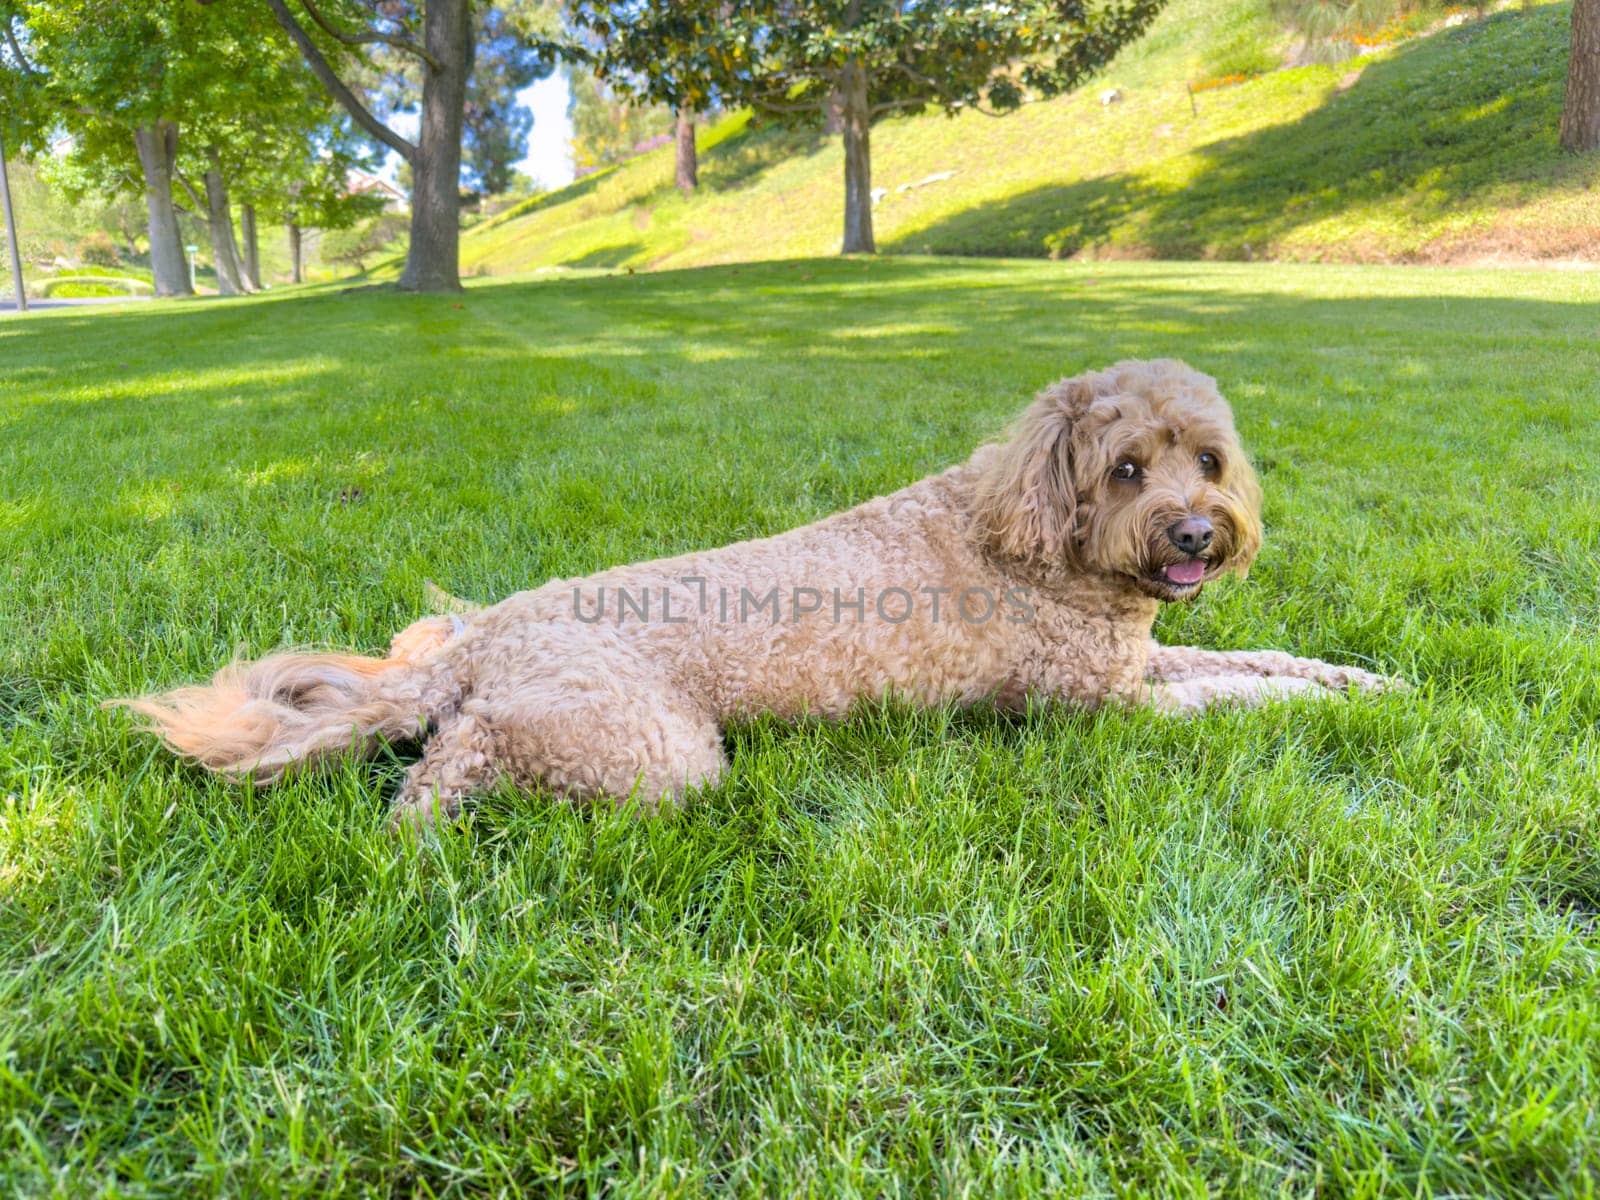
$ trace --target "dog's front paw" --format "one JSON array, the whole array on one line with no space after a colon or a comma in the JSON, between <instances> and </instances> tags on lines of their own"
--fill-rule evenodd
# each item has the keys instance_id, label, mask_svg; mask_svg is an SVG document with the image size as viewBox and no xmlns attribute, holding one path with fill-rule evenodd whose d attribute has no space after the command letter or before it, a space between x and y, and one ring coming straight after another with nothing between
<instances>
[{"instance_id":1,"label":"dog's front paw","mask_svg":"<svg viewBox=\"0 0 1600 1200\"><path fill-rule=\"evenodd\" d=\"M1305 695L1331 695L1316 679L1301 675L1278 675L1272 676L1234 674L1201 677L1175 682L1154 684L1148 687L1144 695L1145 702L1159 712L1173 716L1196 714L1216 707L1237 706L1248 707Z\"/></svg>"},{"instance_id":2,"label":"dog's front paw","mask_svg":"<svg viewBox=\"0 0 1600 1200\"><path fill-rule=\"evenodd\" d=\"M1389 691L1399 692L1410 691L1412 684L1398 676L1386 676L1354 667L1331 664L1321 664L1315 679L1323 686L1335 692L1346 693L1352 691L1379 693Z\"/></svg>"}]
</instances>

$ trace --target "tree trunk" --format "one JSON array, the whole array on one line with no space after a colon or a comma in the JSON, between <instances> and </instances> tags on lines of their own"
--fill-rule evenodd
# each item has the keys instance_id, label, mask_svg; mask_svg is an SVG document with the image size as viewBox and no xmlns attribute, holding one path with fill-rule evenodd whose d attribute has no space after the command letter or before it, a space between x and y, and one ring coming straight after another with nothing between
<instances>
[{"instance_id":1,"label":"tree trunk","mask_svg":"<svg viewBox=\"0 0 1600 1200\"><path fill-rule=\"evenodd\" d=\"M409 250L399 289L410 291L459 291L459 180L465 92L472 52L470 0L426 0L424 19L424 46L440 68L424 67L421 125L413 169L413 187Z\"/></svg>"},{"instance_id":2,"label":"tree trunk","mask_svg":"<svg viewBox=\"0 0 1600 1200\"><path fill-rule=\"evenodd\" d=\"M6 169L4 146L0 142L0 202L3 206L4 223L9 255L9 264L15 289L16 305L19 312L27 312L27 302L19 249L19 244Z\"/></svg>"},{"instance_id":3,"label":"tree trunk","mask_svg":"<svg viewBox=\"0 0 1600 1200\"><path fill-rule=\"evenodd\" d=\"M839 88L835 86L829 90L823 105L823 119L824 133L829 136L841 135L844 129L843 98Z\"/></svg>"},{"instance_id":4,"label":"tree trunk","mask_svg":"<svg viewBox=\"0 0 1600 1200\"><path fill-rule=\"evenodd\" d=\"M1600 150L1600 0L1576 0L1573 7L1570 56L1564 106L1560 127L1560 145L1566 150L1574 152Z\"/></svg>"},{"instance_id":5,"label":"tree trunk","mask_svg":"<svg viewBox=\"0 0 1600 1200\"><path fill-rule=\"evenodd\" d=\"M693 192L698 186L698 168L695 119L693 109L681 108L677 111L676 134L675 183L678 190L686 196Z\"/></svg>"},{"instance_id":6,"label":"tree trunk","mask_svg":"<svg viewBox=\"0 0 1600 1200\"><path fill-rule=\"evenodd\" d=\"M243 268L246 285L253 291L261 291L261 284L259 262L259 244L254 204L246 203L241 205L240 220L243 243Z\"/></svg>"},{"instance_id":7,"label":"tree trunk","mask_svg":"<svg viewBox=\"0 0 1600 1200\"><path fill-rule=\"evenodd\" d=\"M172 198L172 181L178 145L178 127L170 121L160 120L135 129L135 140L143 172L149 219L149 248L156 295L166 297L193 294L183 243Z\"/></svg>"},{"instance_id":8,"label":"tree trunk","mask_svg":"<svg viewBox=\"0 0 1600 1200\"><path fill-rule=\"evenodd\" d=\"M209 164L203 177L209 236L219 293L225 296L245 294L249 290L244 283L232 222L225 180L220 169L220 157L213 147L208 154Z\"/></svg>"},{"instance_id":9,"label":"tree trunk","mask_svg":"<svg viewBox=\"0 0 1600 1200\"><path fill-rule=\"evenodd\" d=\"M851 60L841 70L838 86L841 102L845 156L845 214L842 253L876 253L872 220L869 93L866 71L859 61Z\"/></svg>"},{"instance_id":10,"label":"tree trunk","mask_svg":"<svg viewBox=\"0 0 1600 1200\"><path fill-rule=\"evenodd\" d=\"M291 270L291 279L294 284L299 284L303 282L302 258L302 234L301 227L292 220L286 223L286 229Z\"/></svg>"}]
</instances>

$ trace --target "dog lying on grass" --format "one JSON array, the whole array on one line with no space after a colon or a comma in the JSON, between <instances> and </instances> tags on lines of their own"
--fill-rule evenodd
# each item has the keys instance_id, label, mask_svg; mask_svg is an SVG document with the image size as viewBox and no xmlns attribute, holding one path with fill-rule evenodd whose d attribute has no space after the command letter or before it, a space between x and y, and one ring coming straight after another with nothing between
<instances>
[{"instance_id":1,"label":"dog lying on grass","mask_svg":"<svg viewBox=\"0 0 1600 1200\"><path fill-rule=\"evenodd\" d=\"M397 823L455 815L465 799L504 781L579 797L635 797L647 806L717 782L728 768L721 731L728 722L762 712L842 718L859 700L893 694L927 705L990 702L1016 710L1035 700L1142 705L1182 714L1219 702L1250 704L1295 693L1383 687L1392 681L1359 669L1267 651L1217 651L1156 645L1150 634L1160 603L1193 599L1211 578L1246 571L1260 544L1259 488L1214 380L1176 361L1128 362L1060 382L1040 394L1001 443L983 446L965 463L811 525L768 538L548 583L467 615L423 618L396 636L387 657L285 653L223 669L210 684L127 701L176 752L224 775L270 783L289 769L386 741L422 740L422 758L410 768L394 809Z\"/></svg>"}]
</instances>

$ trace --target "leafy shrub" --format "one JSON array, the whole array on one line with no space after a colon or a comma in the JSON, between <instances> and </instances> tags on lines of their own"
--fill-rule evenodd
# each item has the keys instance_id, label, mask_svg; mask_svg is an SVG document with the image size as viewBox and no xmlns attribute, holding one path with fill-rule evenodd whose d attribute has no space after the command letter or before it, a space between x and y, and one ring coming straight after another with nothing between
<instances>
[{"instance_id":1,"label":"leafy shrub","mask_svg":"<svg viewBox=\"0 0 1600 1200\"><path fill-rule=\"evenodd\" d=\"M82 264L95 266L114 267L120 264L120 253L111 235L103 230L96 230L83 237L77 244L76 256Z\"/></svg>"},{"instance_id":2,"label":"leafy shrub","mask_svg":"<svg viewBox=\"0 0 1600 1200\"><path fill-rule=\"evenodd\" d=\"M124 297L130 294L126 289L108 284L78 283L65 283L51 290L50 297L63 299L70 298Z\"/></svg>"},{"instance_id":3,"label":"leafy shrub","mask_svg":"<svg viewBox=\"0 0 1600 1200\"><path fill-rule=\"evenodd\" d=\"M151 295L154 289L149 277L140 277L134 273L120 270L105 269L101 275L55 276L33 281L30 285L30 294L43 298L68 298L110 296Z\"/></svg>"}]
</instances>

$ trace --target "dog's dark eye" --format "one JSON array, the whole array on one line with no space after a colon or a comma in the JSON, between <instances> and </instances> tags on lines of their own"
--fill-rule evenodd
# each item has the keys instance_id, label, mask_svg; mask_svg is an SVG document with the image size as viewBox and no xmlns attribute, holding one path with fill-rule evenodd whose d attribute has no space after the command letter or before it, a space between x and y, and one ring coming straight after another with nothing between
<instances>
[{"instance_id":1,"label":"dog's dark eye","mask_svg":"<svg viewBox=\"0 0 1600 1200\"><path fill-rule=\"evenodd\" d=\"M1209 475L1215 474L1220 468L1220 461L1215 454L1208 452L1202 452L1198 457L1199 464L1204 472Z\"/></svg>"},{"instance_id":2,"label":"dog's dark eye","mask_svg":"<svg viewBox=\"0 0 1600 1200\"><path fill-rule=\"evenodd\" d=\"M1141 474L1140 468L1134 462L1126 461L1119 464L1112 472L1112 478L1123 481L1132 481L1138 479Z\"/></svg>"}]
</instances>

